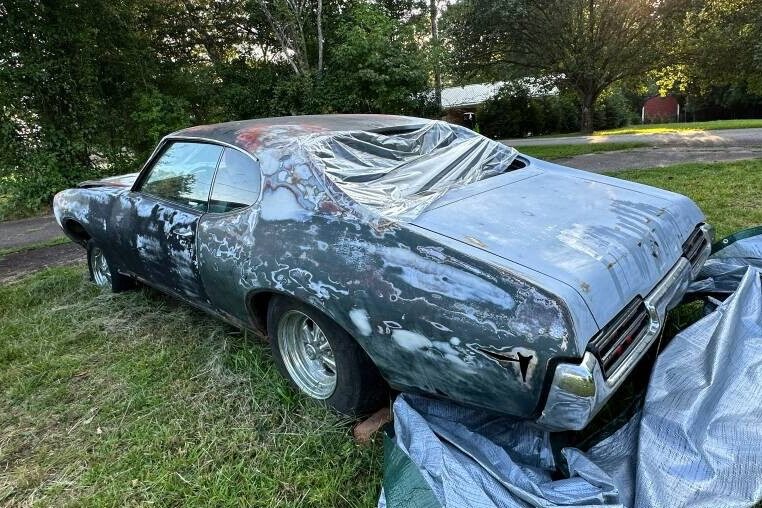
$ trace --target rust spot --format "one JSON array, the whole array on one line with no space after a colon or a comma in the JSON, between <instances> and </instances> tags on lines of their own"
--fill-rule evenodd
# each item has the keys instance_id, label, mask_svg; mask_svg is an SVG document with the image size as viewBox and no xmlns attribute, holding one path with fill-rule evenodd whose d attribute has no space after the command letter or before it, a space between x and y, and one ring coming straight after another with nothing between
<instances>
[{"instance_id":1,"label":"rust spot","mask_svg":"<svg viewBox=\"0 0 762 508\"><path fill-rule=\"evenodd\" d=\"M590 287L586 282L581 282L580 285L581 289L585 292L589 292L591 288Z\"/></svg>"},{"instance_id":2,"label":"rust spot","mask_svg":"<svg viewBox=\"0 0 762 508\"><path fill-rule=\"evenodd\" d=\"M324 199L319 204L319 208L321 212L334 214L341 212L341 208L330 200Z\"/></svg>"}]
</instances>

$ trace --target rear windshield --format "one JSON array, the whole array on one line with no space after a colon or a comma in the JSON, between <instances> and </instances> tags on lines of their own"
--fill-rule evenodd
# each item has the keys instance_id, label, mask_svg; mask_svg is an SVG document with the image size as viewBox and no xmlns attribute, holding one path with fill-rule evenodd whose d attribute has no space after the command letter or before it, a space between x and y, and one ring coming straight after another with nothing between
<instances>
[{"instance_id":1,"label":"rear windshield","mask_svg":"<svg viewBox=\"0 0 762 508\"><path fill-rule=\"evenodd\" d=\"M444 122L434 121L414 130L389 133L359 131L309 137L303 145L315 165L344 192L357 202L377 210L386 217L410 220L416 217L433 202L453 187L465 185L519 168L524 165L513 164L517 154L515 149L477 134L465 128Z\"/></svg>"}]
</instances>

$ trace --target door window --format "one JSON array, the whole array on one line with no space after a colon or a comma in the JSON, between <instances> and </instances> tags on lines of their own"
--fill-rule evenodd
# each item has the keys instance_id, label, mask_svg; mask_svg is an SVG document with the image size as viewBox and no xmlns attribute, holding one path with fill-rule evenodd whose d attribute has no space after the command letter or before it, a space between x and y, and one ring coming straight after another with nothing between
<instances>
[{"instance_id":1,"label":"door window","mask_svg":"<svg viewBox=\"0 0 762 508\"><path fill-rule=\"evenodd\" d=\"M172 142L163 152L151 169L140 190L149 194L202 211L207 211L207 202L212 181L216 167L223 149L221 146L204 143L188 142Z\"/></svg>"},{"instance_id":2,"label":"door window","mask_svg":"<svg viewBox=\"0 0 762 508\"><path fill-rule=\"evenodd\" d=\"M214 183L209 204L209 212L226 212L250 205L257 201L260 191L260 185L261 177L258 165L251 157L235 149L225 148Z\"/></svg>"}]
</instances>

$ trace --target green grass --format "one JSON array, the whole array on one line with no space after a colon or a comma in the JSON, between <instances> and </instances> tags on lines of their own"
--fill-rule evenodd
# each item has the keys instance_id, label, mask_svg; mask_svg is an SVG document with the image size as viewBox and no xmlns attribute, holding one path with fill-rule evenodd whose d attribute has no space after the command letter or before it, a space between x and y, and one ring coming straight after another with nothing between
<instances>
[{"instance_id":1,"label":"green grass","mask_svg":"<svg viewBox=\"0 0 762 508\"><path fill-rule=\"evenodd\" d=\"M380 446L355 446L346 421L295 394L273 369L268 346L184 305L147 290L116 295L100 294L86 279L84 266L50 269L0 288L0 505L39 505L118 506L142 504L165 506L373 506L380 487Z\"/></svg>"},{"instance_id":2,"label":"green grass","mask_svg":"<svg viewBox=\"0 0 762 508\"><path fill-rule=\"evenodd\" d=\"M297 395L273 368L268 346L259 338L248 336L178 302L148 290L113 295L100 293L87 281L84 266L49 269L0 287L0 505L85 506L154 504L160 506L374 506L381 481L381 443L363 447L352 442L349 422ZM721 235L762 223L762 204L757 195L762 183L762 160L716 164L694 164L644 171L618 172L614 176L682 192L697 201ZM699 312L693 305L671 314L670 335L691 322Z\"/></svg>"},{"instance_id":3,"label":"green grass","mask_svg":"<svg viewBox=\"0 0 762 508\"><path fill-rule=\"evenodd\" d=\"M0 248L0 259L10 254L41 248L54 246L70 242L69 238L63 235L47 241L17 247L7 248Z\"/></svg>"},{"instance_id":4,"label":"green grass","mask_svg":"<svg viewBox=\"0 0 762 508\"><path fill-rule=\"evenodd\" d=\"M648 143L632 142L619 143L613 142L606 142L604 143L581 144L541 145L535 145L513 146L521 153L537 158L550 160L597 152L626 150L648 146Z\"/></svg>"},{"instance_id":5,"label":"green grass","mask_svg":"<svg viewBox=\"0 0 762 508\"><path fill-rule=\"evenodd\" d=\"M719 120L700 122L667 123L653 124L633 125L615 129L596 131L594 135L642 134L648 134L672 132L686 130L732 129L749 128L758 128L762 127L762 119L739 119L735 120Z\"/></svg>"}]
</instances>

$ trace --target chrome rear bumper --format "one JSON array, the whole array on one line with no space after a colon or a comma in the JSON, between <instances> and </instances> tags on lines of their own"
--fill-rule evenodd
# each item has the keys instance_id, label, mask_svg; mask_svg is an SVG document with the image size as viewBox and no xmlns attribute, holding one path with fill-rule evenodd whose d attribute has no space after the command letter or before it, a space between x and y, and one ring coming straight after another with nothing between
<instances>
[{"instance_id":1,"label":"chrome rear bumper","mask_svg":"<svg viewBox=\"0 0 762 508\"><path fill-rule=\"evenodd\" d=\"M556 367L545 405L537 421L539 425L551 431L580 430L588 424L632 371L639 361L656 341L660 335L666 319L667 312L681 301L689 284L697 274L704 262L711 252L712 231L710 226L704 225L700 228L708 240L703 252L692 265L685 257L681 257L676 264L644 300L649 316L648 329L641 339L628 350L624 359L615 370L605 378L598 360L590 351L586 352L579 364L569 363L561 363Z\"/></svg>"}]
</instances>

